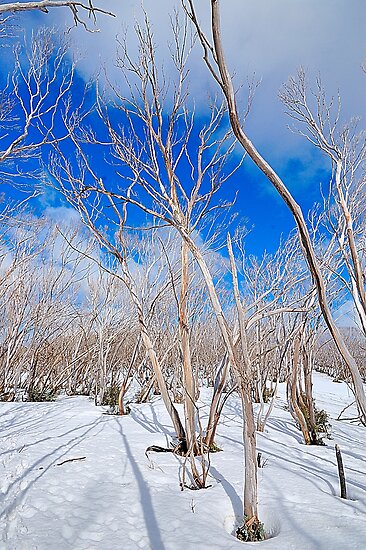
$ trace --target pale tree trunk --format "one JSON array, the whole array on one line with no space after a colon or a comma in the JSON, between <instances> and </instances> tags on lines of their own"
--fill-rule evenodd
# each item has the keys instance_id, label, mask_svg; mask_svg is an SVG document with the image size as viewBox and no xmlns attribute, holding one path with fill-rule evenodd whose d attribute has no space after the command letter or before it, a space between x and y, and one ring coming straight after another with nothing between
<instances>
[{"instance_id":1,"label":"pale tree trunk","mask_svg":"<svg viewBox=\"0 0 366 550\"><path fill-rule=\"evenodd\" d=\"M205 445L210 449L214 444L214 440L219 419L220 401L226 382L227 375L229 367L228 355L225 354L219 366L215 381L213 396L211 401L209 415L206 432L204 439Z\"/></svg>"},{"instance_id":2,"label":"pale tree trunk","mask_svg":"<svg viewBox=\"0 0 366 550\"><path fill-rule=\"evenodd\" d=\"M289 376L288 385L288 391L287 393L290 400L290 411L293 412L295 420L297 420L300 426L304 439L306 445L311 445L311 440L307 425L306 420L302 411L299 405L298 398L298 378L300 355L301 340L299 336L295 337L293 352L293 361L292 370Z\"/></svg>"},{"instance_id":3,"label":"pale tree trunk","mask_svg":"<svg viewBox=\"0 0 366 550\"><path fill-rule=\"evenodd\" d=\"M346 233L353 266L353 272L350 272L352 287L352 294L356 309L359 317L363 332L366 337L366 295L364 285L364 275L355 240L352 215L348 207L346 198L343 191L341 179L342 167L341 161L338 161L336 167L336 172L335 176L337 193L339 198L339 204L343 214L346 226Z\"/></svg>"},{"instance_id":4,"label":"pale tree trunk","mask_svg":"<svg viewBox=\"0 0 366 550\"><path fill-rule=\"evenodd\" d=\"M304 377L305 393L309 415L309 420L312 443L317 444L316 423L315 412L313 396L312 387L313 389L312 378L312 370L313 354L312 350L306 350L305 345L304 346L302 355L303 357L303 367Z\"/></svg>"},{"instance_id":5,"label":"pale tree trunk","mask_svg":"<svg viewBox=\"0 0 366 550\"><path fill-rule=\"evenodd\" d=\"M235 384L229 391L225 393L224 397L220 400L213 399L210 409L209 421L207 427L204 442L209 451L214 452L219 450L218 446L215 443L216 432L224 405L232 393L238 389L238 384Z\"/></svg>"},{"instance_id":6,"label":"pale tree trunk","mask_svg":"<svg viewBox=\"0 0 366 550\"><path fill-rule=\"evenodd\" d=\"M97 333L98 343L98 356L97 377L95 393L95 401L98 406L104 404L104 400L107 387L107 361L110 349L110 344L107 342L105 342L105 336L102 323L98 329Z\"/></svg>"},{"instance_id":7,"label":"pale tree trunk","mask_svg":"<svg viewBox=\"0 0 366 550\"><path fill-rule=\"evenodd\" d=\"M277 395L278 385L278 379L277 377L275 384L272 397L266 413L264 417L258 415L257 424L257 431L262 432L264 432L265 428L266 425L269 418L272 413Z\"/></svg>"},{"instance_id":8,"label":"pale tree trunk","mask_svg":"<svg viewBox=\"0 0 366 550\"><path fill-rule=\"evenodd\" d=\"M149 400L148 399L150 393L153 387L155 380L155 376L153 373L152 375L145 383L142 387L137 398L137 403L144 403Z\"/></svg>"},{"instance_id":9,"label":"pale tree trunk","mask_svg":"<svg viewBox=\"0 0 366 550\"><path fill-rule=\"evenodd\" d=\"M151 340L148 333L144 320L142 310L139 303L136 306L138 310L138 315L141 337L153 369L156 381L158 385L164 404L171 419L178 439L180 442L183 454L186 450L186 437L185 432L177 411L171 399L167 389L166 383L161 370L158 358Z\"/></svg>"},{"instance_id":10,"label":"pale tree trunk","mask_svg":"<svg viewBox=\"0 0 366 550\"><path fill-rule=\"evenodd\" d=\"M162 373L161 367L146 325L142 306L138 296L137 290L127 266L124 257L118 257L123 274L123 280L127 287L133 303L136 308L140 331L142 341L154 372L155 380L158 385L164 404L171 419L178 439L180 443L180 449L184 454L186 451L186 435L178 413L170 397L165 380Z\"/></svg>"},{"instance_id":11,"label":"pale tree trunk","mask_svg":"<svg viewBox=\"0 0 366 550\"><path fill-rule=\"evenodd\" d=\"M212 307L218 323L228 355L229 361L235 372L239 378L239 383L242 396L243 412L245 416L244 423L244 435L247 440L247 445L245 445L245 457L246 461L245 474L244 501L244 513L252 523L258 524L257 484L256 469L257 466L255 452L255 427L250 393L247 382L242 378L243 370L235 349L234 341L217 294L211 274L201 251L186 231L179 224L177 228L180 232L182 237L186 242L202 273L210 299ZM246 345L246 341L241 344Z\"/></svg>"},{"instance_id":12,"label":"pale tree trunk","mask_svg":"<svg viewBox=\"0 0 366 550\"><path fill-rule=\"evenodd\" d=\"M186 441L187 452L190 460L192 475L195 483L198 488L202 488L205 486L206 472L202 445L201 452L197 443L195 421L196 417L195 394L195 382L192 370L191 356L188 305L189 279L189 249L186 242L182 239L181 248L181 288L179 304L179 329L181 344L183 368L183 382ZM201 453L201 462L203 470L201 477L198 472L194 456Z\"/></svg>"},{"instance_id":13,"label":"pale tree trunk","mask_svg":"<svg viewBox=\"0 0 366 550\"><path fill-rule=\"evenodd\" d=\"M244 372L236 352L231 332L221 306L211 274L201 251L196 245L187 232L180 227L179 229L199 267L204 278L212 306L224 341L230 363L239 379L240 388L242 397L243 411L244 417L245 457L246 463L245 467L244 500L244 515L247 515L247 520L258 524L257 485L256 469L257 467L255 451L255 426L249 386L244 376ZM246 338L242 343L242 347L246 348Z\"/></svg>"},{"instance_id":14,"label":"pale tree trunk","mask_svg":"<svg viewBox=\"0 0 366 550\"><path fill-rule=\"evenodd\" d=\"M243 413L243 436L245 464L244 487L244 515L247 522L254 522L258 523L258 501L257 478L256 436L256 430L255 426L252 401L250 391L250 387L247 381L241 382L241 393Z\"/></svg>"},{"instance_id":15,"label":"pale tree trunk","mask_svg":"<svg viewBox=\"0 0 366 550\"><path fill-rule=\"evenodd\" d=\"M184 401L185 421L185 425L187 441L187 449L195 454L197 451L196 430L195 421L196 412L195 405L195 383L193 375L191 361L190 338L188 310L187 304L188 300L189 282L189 250L186 242L182 239L181 248L181 288L179 304L179 328L181 344L183 368Z\"/></svg>"},{"instance_id":16,"label":"pale tree trunk","mask_svg":"<svg viewBox=\"0 0 366 550\"><path fill-rule=\"evenodd\" d=\"M248 350L248 346L245 322L245 312L241 300L239 290L237 272L230 235L228 233L227 238L227 244L229 255L231 268L235 302L237 311L242 355L242 367L237 374L239 378L243 412L243 436L245 463L244 494L244 515L247 521L251 521L253 518L258 521L257 469L256 444L256 432L250 383L251 363Z\"/></svg>"}]
</instances>

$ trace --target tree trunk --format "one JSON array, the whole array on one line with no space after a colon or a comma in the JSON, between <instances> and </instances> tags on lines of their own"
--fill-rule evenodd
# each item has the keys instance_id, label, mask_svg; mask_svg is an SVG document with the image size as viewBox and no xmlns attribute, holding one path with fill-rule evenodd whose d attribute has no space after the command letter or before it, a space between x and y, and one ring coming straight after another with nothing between
<instances>
[{"instance_id":1,"label":"tree trunk","mask_svg":"<svg viewBox=\"0 0 366 550\"><path fill-rule=\"evenodd\" d=\"M306 421L305 417L299 405L298 400L298 390L297 385L299 364L300 354L300 348L301 342L299 337L296 337L294 343L293 360L293 364L292 371L289 377L290 390L287 395L290 397L292 410L294 411L295 417L299 424L303 435L306 446L311 444L311 440Z\"/></svg>"},{"instance_id":2,"label":"tree trunk","mask_svg":"<svg viewBox=\"0 0 366 550\"><path fill-rule=\"evenodd\" d=\"M138 297L137 290L134 284L123 256L119 258L124 277L124 281L129 291L133 303L136 308L140 331L142 341L144 345L152 366L155 377L155 380L161 393L164 404L171 419L178 439L180 442L182 452L185 453L187 449L186 446L186 434L178 413L170 397L165 380L163 376L160 364L152 342L148 333L143 312L142 306Z\"/></svg>"},{"instance_id":3,"label":"tree trunk","mask_svg":"<svg viewBox=\"0 0 366 550\"><path fill-rule=\"evenodd\" d=\"M219 420L219 413L218 415L220 399L226 382L227 373L229 366L228 356L225 354L222 360L217 373L215 383L214 390L210 406L209 416L207 424L206 435L205 433L204 441L205 445L209 448L213 445L218 422Z\"/></svg>"},{"instance_id":4,"label":"tree trunk","mask_svg":"<svg viewBox=\"0 0 366 550\"><path fill-rule=\"evenodd\" d=\"M309 425L311 438L313 444L316 444L318 441L316 430L316 424L315 411L312 388L313 387L312 380L312 352L305 349L303 351L303 367L304 373L305 393L309 415Z\"/></svg>"},{"instance_id":5,"label":"tree trunk","mask_svg":"<svg viewBox=\"0 0 366 550\"><path fill-rule=\"evenodd\" d=\"M255 438L255 425L250 416L252 409L250 390L249 384L241 378L243 370L235 349L233 338L219 300L212 277L201 251L196 245L190 236L179 223L177 227L188 246L199 267L204 278L209 295L212 307L218 323L228 355L228 358L239 380L239 386L241 389L242 397L244 419L245 426L243 435L248 436L248 447L244 441L246 456L246 464L244 485L248 485L244 489L244 510L248 510L254 512L250 519L254 517L257 524L257 495L256 476L252 472L252 465L256 470L256 456L255 449L253 453L252 441L253 433ZM255 487L251 487L252 483L255 483ZM241 345L246 345L243 341ZM249 417L245 417L248 413Z\"/></svg>"},{"instance_id":6,"label":"tree trunk","mask_svg":"<svg viewBox=\"0 0 366 550\"><path fill-rule=\"evenodd\" d=\"M243 382L240 387L242 400L242 404L244 416L243 429L244 452L245 466L244 501L244 515L250 522L254 517L257 521L258 517L257 472L256 439L256 434L251 393L247 383Z\"/></svg>"},{"instance_id":7,"label":"tree trunk","mask_svg":"<svg viewBox=\"0 0 366 550\"><path fill-rule=\"evenodd\" d=\"M257 468L256 441L256 433L252 400L251 395L250 376L251 364L249 355L246 329L245 322L245 312L240 298L237 273L230 235L229 233L227 236L227 244L229 255L231 268L235 302L237 311L242 355L242 369L237 372L239 377L243 411L243 434L245 465L244 492L244 515L247 521L258 521Z\"/></svg>"},{"instance_id":8,"label":"tree trunk","mask_svg":"<svg viewBox=\"0 0 366 550\"><path fill-rule=\"evenodd\" d=\"M195 383L192 370L190 345L189 322L187 307L189 284L189 250L186 242L182 239L181 248L181 288L179 304L179 328L183 362L184 407L186 436L187 440L187 449L196 454L198 449L197 445L195 419L196 414L195 401Z\"/></svg>"}]
</instances>

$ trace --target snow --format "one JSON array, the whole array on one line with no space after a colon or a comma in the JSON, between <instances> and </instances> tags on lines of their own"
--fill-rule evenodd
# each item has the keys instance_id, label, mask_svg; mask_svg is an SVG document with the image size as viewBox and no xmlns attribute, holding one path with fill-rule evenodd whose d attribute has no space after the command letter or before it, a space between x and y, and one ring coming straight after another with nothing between
<instances>
[{"instance_id":1,"label":"snow","mask_svg":"<svg viewBox=\"0 0 366 550\"><path fill-rule=\"evenodd\" d=\"M211 487L201 491L179 490L184 460L170 453L151 453L148 461L144 450L151 444L167 446L173 434L170 422L159 397L149 404L132 405L132 414L125 417L106 415L85 397L63 397L52 403L1 403L0 479L1 521L0 548L8 550L93 550L122 550L239 549L244 547L232 534L241 514L243 467L241 412L238 398L232 396L225 407L216 442L224 451L211 455ZM353 398L345 383L335 383L323 375L315 374L314 391L317 406L326 409L331 417L333 440L327 440L324 447L306 447L285 405L285 390L282 384L275 408L264 433L258 435L258 448L266 462L259 472L260 517L270 538L262 543L246 544L268 550L342 550L366 548L366 465L364 456L366 429L346 421L336 421L338 414ZM334 448L335 442L339 444L343 453L349 500L339 498L339 486ZM206 389L202 396L202 414L204 419L209 393ZM355 412L350 409L345 414L350 417Z\"/></svg>"}]
</instances>

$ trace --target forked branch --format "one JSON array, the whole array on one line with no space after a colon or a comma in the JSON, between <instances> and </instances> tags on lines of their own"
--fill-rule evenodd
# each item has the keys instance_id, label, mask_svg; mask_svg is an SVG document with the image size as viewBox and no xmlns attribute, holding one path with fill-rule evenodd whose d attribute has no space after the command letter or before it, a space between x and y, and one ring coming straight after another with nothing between
<instances>
[{"instance_id":1,"label":"forked branch","mask_svg":"<svg viewBox=\"0 0 366 550\"><path fill-rule=\"evenodd\" d=\"M75 25L82 24L88 31L89 29L81 14L86 14L88 18L92 19L95 24L98 13L101 14L116 17L113 13L95 6L93 0L82 1L64 0L38 0L40 1L18 2L13 2L1 5L0 8L0 15L6 13L13 12L11 13L27 11L40 11L47 13L50 8L63 7L69 8L72 13Z\"/></svg>"}]
</instances>

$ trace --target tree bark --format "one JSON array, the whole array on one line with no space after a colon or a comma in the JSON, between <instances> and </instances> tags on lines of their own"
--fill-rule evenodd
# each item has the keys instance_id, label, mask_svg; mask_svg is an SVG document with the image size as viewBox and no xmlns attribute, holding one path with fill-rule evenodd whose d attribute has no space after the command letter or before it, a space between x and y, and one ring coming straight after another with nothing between
<instances>
[{"instance_id":1,"label":"tree bark","mask_svg":"<svg viewBox=\"0 0 366 550\"><path fill-rule=\"evenodd\" d=\"M181 248L181 288L179 304L179 328L181 344L183 364L184 405L185 419L185 424L187 443L187 447L194 455L197 451L196 431L195 420L196 413L195 404L195 383L192 370L191 359L188 308L189 272L189 250L186 242L182 239Z\"/></svg>"},{"instance_id":2,"label":"tree bark","mask_svg":"<svg viewBox=\"0 0 366 550\"><path fill-rule=\"evenodd\" d=\"M243 412L243 436L245 463L244 496L244 514L249 522L253 518L258 519L257 469L256 440L256 432L250 383L250 371L251 363L248 348L247 336L245 322L245 313L240 297L237 272L230 235L229 233L227 236L227 244L229 255L231 268L235 302L237 311L242 355L242 368L237 374L239 375Z\"/></svg>"},{"instance_id":3,"label":"tree bark","mask_svg":"<svg viewBox=\"0 0 366 550\"><path fill-rule=\"evenodd\" d=\"M311 440L305 417L298 403L297 386L298 372L299 366L300 352L300 348L301 342L299 337L296 337L294 344L293 359L293 364L292 371L289 378L290 386L290 390L289 394L291 401L291 405L295 415L295 418L299 423L304 439L306 445L311 445Z\"/></svg>"}]
</instances>

